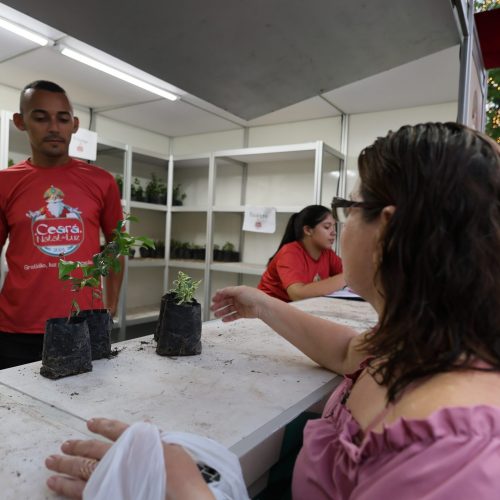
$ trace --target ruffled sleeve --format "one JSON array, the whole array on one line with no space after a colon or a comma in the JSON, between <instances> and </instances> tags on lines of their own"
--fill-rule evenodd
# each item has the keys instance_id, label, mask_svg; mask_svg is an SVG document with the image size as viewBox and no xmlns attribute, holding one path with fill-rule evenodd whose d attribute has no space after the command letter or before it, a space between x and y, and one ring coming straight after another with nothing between
<instances>
[{"instance_id":1,"label":"ruffled sleeve","mask_svg":"<svg viewBox=\"0 0 500 500\"><path fill-rule=\"evenodd\" d=\"M401 419L384 428L384 432L368 434L359 449L353 449L352 443L343 442L344 453L350 458L343 463L356 478L349 496L350 500L361 500L410 498L432 500L443 500L500 499L500 408L485 406L470 407L448 408L439 410L424 420L409 420Z\"/></svg>"}]
</instances>

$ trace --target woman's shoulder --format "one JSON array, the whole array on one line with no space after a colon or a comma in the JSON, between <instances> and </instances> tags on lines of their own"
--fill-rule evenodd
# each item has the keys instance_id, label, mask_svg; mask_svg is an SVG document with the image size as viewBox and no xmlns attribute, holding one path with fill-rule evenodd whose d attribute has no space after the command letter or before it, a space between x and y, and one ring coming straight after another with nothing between
<instances>
[{"instance_id":1,"label":"woman's shoulder","mask_svg":"<svg viewBox=\"0 0 500 500\"><path fill-rule=\"evenodd\" d=\"M415 388L410 388L393 407L392 418L404 417L409 418L424 418L443 408L487 407L497 411L500 420L500 373L496 371L471 370L456 371L438 374L426 381L416 384Z\"/></svg>"}]
</instances>

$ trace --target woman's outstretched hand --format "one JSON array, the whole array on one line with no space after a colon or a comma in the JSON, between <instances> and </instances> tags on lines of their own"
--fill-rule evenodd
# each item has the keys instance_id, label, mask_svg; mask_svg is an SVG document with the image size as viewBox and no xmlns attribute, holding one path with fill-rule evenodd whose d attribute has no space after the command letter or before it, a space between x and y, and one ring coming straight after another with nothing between
<instances>
[{"instance_id":1,"label":"woman's outstretched hand","mask_svg":"<svg viewBox=\"0 0 500 500\"><path fill-rule=\"evenodd\" d=\"M271 297L258 289L246 286L237 286L224 288L216 292L212 299L211 311L212 310L216 318L220 318L224 322L233 321L240 318L261 318L263 309Z\"/></svg>"},{"instance_id":2,"label":"woman's outstretched hand","mask_svg":"<svg viewBox=\"0 0 500 500\"><path fill-rule=\"evenodd\" d=\"M113 444L94 439L88 440L68 440L62 444L61 449L64 455L51 455L46 459L45 464L48 469L67 476L56 475L48 478L47 485L54 492L72 499L80 499L90 476L100 460ZM113 441L117 440L128 427L124 422L102 418L93 418L86 423L89 430Z\"/></svg>"}]
</instances>

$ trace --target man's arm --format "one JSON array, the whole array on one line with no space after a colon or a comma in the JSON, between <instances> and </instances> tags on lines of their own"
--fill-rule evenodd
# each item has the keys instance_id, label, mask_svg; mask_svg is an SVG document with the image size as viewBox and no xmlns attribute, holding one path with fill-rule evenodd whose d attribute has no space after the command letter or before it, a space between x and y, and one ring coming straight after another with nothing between
<instances>
[{"instance_id":1,"label":"man's arm","mask_svg":"<svg viewBox=\"0 0 500 500\"><path fill-rule=\"evenodd\" d=\"M121 286L123 279L124 268L125 260L123 256L120 256L119 259L121 268L119 272L110 271L110 274L106 277L105 282L105 306L110 312L112 316L116 315Z\"/></svg>"}]
</instances>

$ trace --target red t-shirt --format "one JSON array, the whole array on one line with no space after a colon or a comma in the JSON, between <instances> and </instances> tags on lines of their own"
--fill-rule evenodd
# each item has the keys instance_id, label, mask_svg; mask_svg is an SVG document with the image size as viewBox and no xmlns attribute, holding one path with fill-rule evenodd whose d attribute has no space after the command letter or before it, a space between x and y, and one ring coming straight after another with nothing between
<instances>
[{"instance_id":1,"label":"red t-shirt","mask_svg":"<svg viewBox=\"0 0 500 500\"><path fill-rule=\"evenodd\" d=\"M72 299L76 298L80 308L102 307L102 302L91 299L91 289L84 289L78 293L70 292L69 283L58 280L58 266L59 256L62 252L67 260L89 261L100 248L100 228L107 239L111 238L113 230L123 216L119 192L113 176L107 171L79 160L73 159L61 166L46 168L38 167L27 161L0 171L0 249L9 236L9 244L6 255L9 270L0 294L0 332L21 333L44 333L46 319L53 317L63 317L69 314Z\"/></svg>"},{"instance_id":2,"label":"red t-shirt","mask_svg":"<svg viewBox=\"0 0 500 500\"><path fill-rule=\"evenodd\" d=\"M287 244L282 247L270 262L260 281L258 288L268 294L287 302L291 302L286 290L289 286L296 283L302 283L306 284L322 280L335 275L342 273L342 262L332 249L324 249L317 260L313 259L298 240Z\"/></svg>"}]
</instances>

